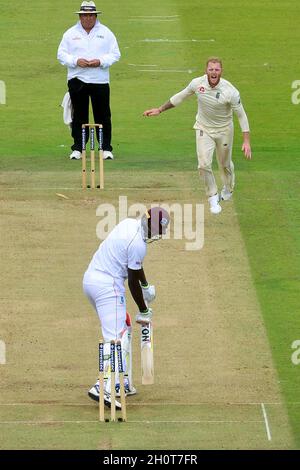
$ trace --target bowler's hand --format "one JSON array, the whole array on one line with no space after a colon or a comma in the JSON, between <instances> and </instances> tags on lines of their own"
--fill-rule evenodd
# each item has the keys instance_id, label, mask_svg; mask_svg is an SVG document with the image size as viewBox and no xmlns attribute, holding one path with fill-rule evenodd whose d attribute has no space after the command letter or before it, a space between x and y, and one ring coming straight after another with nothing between
<instances>
[{"instance_id":1,"label":"bowler's hand","mask_svg":"<svg viewBox=\"0 0 300 470\"><path fill-rule=\"evenodd\" d=\"M143 116L155 116L160 114L161 112L159 108L155 108L148 110L144 111Z\"/></svg>"},{"instance_id":2,"label":"bowler's hand","mask_svg":"<svg viewBox=\"0 0 300 470\"><path fill-rule=\"evenodd\" d=\"M243 151L245 156L247 159L251 159L252 155L251 154L251 148L250 144L246 142L247 143L243 143L242 147L242 151Z\"/></svg>"}]
</instances>

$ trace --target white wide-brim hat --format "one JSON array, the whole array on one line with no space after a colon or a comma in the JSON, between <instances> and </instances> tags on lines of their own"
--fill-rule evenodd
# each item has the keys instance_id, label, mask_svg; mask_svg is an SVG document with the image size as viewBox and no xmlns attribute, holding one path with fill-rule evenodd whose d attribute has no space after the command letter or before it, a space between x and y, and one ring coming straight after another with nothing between
<instances>
[{"instance_id":1,"label":"white wide-brim hat","mask_svg":"<svg viewBox=\"0 0 300 470\"><path fill-rule=\"evenodd\" d=\"M95 14L102 13L102 12L97 10L95 3L92 1L83 1L80 7L80 11L77 11L74 13L79 14L84 14L88 13Z\"/></svg>"}]
</instances>

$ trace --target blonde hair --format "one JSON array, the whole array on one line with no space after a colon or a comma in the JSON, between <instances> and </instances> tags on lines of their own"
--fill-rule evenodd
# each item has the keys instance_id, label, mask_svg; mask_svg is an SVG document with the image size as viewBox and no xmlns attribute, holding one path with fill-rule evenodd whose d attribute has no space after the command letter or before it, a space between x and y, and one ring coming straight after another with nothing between
<instances>
[{"instance_id":1,"label":"blonde hair","mask_svg":"<svg viewBox=\"0 0 300 470\"><path fill-rule=\"evenodd\" d=\"M207 69L208 65L210 62L214 63L218 63L222 66L220 67L223 68L222 61L220 58L216 57L212 57L208 58L208 59L206 63L206 67Z\"/></svg>"}]
</instances>

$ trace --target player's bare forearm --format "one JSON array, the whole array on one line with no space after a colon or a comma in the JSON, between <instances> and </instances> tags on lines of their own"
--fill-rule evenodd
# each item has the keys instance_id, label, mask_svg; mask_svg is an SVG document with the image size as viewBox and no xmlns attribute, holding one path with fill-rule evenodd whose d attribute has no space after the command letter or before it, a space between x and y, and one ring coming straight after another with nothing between
<instances>
[{"instance_id":1,"label":"player's bare forearm","mask_svg":"<svg viewBox=\"0 0 300 470\"><path fill-rule=\"evenodd\" d=\"M154 116L158 115L163 112L169 109L174 108L174 105L169 101L157 108L153 108L149 110L144 111L143 116Z\"/></svg>"},{"instance_id":2,"label":"player's bare forearm","mask_svg":"<svg viewBox=\"0 0 300 470\"><path fill-rule=\"evenodd\" d=\"M148 282L147 282L145 274L143 268L142 269L138 271L139 279L140 283L144 286L148 285Z\"/></svg>"},{"instance_id":3,"label":"player's bare forearm","mask_svg":"<svg viewBox=\"0 0 300 470\"><path fill-rule=\"evenodd\" d=\"M139 309L140 312L146 311L147 307L144 300L140 282L143 284L147 284L147 283L143 269L139 270L134 270L128 269L128 285L132 296Z\"/></svg>"},{"instance_id":4,"label":"player's bare forearm","mask_svg":"<svg viewBox=\"0 0 300 470\"><path fill-rule=\"evenodd\" d=\"M248 132L243 132L243 140L242 151L243 151L245 156L247 159L251 159L252 155L251 153L250 136L250 132L246 131Z\"/></svg>"}]
</instances>

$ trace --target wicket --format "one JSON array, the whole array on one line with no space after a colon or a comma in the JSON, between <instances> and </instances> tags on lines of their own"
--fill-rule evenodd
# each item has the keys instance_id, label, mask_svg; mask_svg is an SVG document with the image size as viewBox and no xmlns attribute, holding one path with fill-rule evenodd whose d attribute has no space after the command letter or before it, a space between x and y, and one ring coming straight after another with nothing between
<instances>
[{"instance_id":1,"label":"wicket","mask_svg":"<svg viewBox=\"0 0 300 470\"><path fill-rule=\"evenodd\" d=\"M116 366L116 350L117 352L117 356L120 386L121 404L121 408L122 418L118 418L118 421L127 421L126 409L126 405L124 381L124 371L123 367L121 343L119 340L116 344L113 340L110 343L110 369L111 387L110 394L111 398L110 419L112 422L116 422L116 387L115 389L116 382L115 378ZM100 338L99 345L99 422L107 422L110 420L105 418L104 397L104 341Z\"/></svg>"},{"instance_id":2,"label":"wicket","mask_svg":"<svg viewBox=\"0 0 300 470\"><path fill-rule=\"evenodd\" d=\"M99 343L99 419L102 423L103 422L105 418L104 411L104 344L102 340L100 340Z\"/></svg>"},{"instance_id":3,"label":"wicket","mask_svg":"<svg viewBox=\"0 0 300 470\"><path fill-rule=\"evenodd\" d=\"M115 394L116 396L115 384L116 386L115 377L115 342L111 340L110 345L110 362L111 382L111 421L115 421L116 419Z\"/></svg>"},{"instance_id":4,"label":"wicket","mask_svg":"<svg viewBox=\"0 0 300 470\"><path fill-rule=\"evenodd\" d=\"M120 390L121 404L122 420L125 421L127 420L126 411L126 400L125 396L124 377L124 372L123 361L122 352L121 341L119 340L116 345L118 362L119 379L120 383Z\"/></svg>"},{"instance_id":5,"label":"wicket","mask_svg":"<svg viewBox=\"0 0 300 470\"><path fill-rule=\"evenodd\" d=\"M96 177L95 172L96 168L95 161L95 131L98 127L99 137L99 185L97 185L97 188L104 189L104 176L103 153L103 126L100 124L83 124L82 127L82 189L90 188L95 189L96 187ZM87 184L87 167L86 144L86 127L90 128L90 185Z\"/></svg>"}]
</instances>

